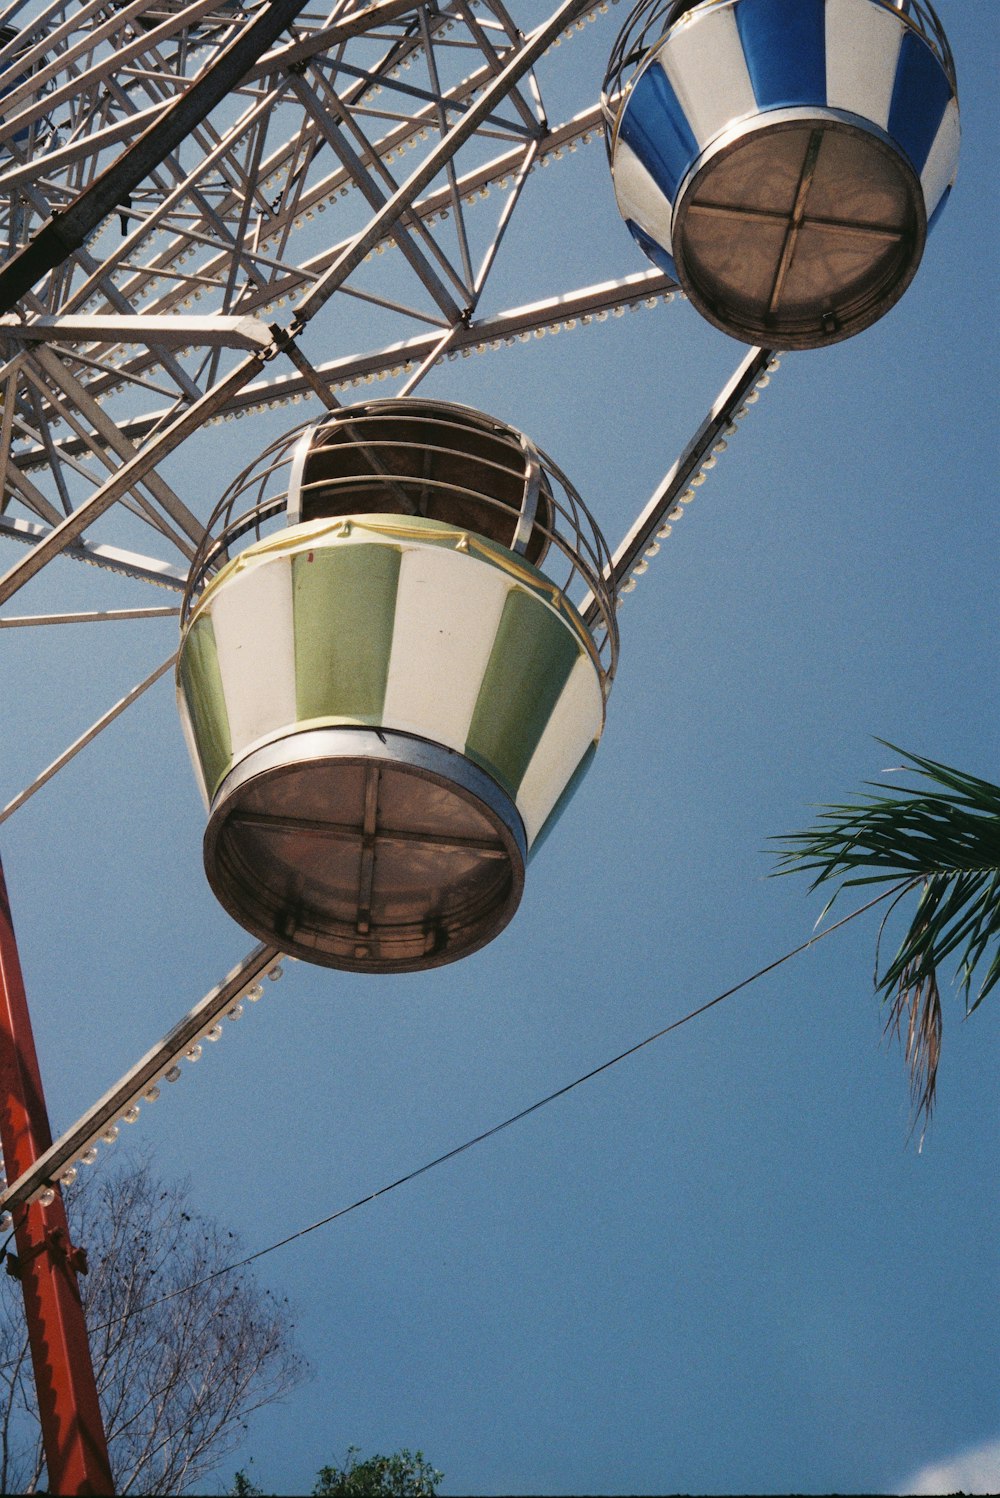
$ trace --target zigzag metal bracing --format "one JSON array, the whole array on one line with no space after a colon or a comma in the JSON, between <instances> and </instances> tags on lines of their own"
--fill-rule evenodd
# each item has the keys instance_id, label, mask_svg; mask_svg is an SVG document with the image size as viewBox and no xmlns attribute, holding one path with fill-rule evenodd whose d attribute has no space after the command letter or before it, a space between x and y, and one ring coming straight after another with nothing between
<instances>
[{"instance_id":1,"label":"zigzag metal bracing","mask_svg":"<svg viewBox=\"0 0 1000 1498\"><path fill-rule=\"evenodd\" d=\"M62 368L117 427L145 444L225 381L229 394L204 419L237 398L236 350L211 342L194 326L189 346L157 342L154 331L139 341L64 339L52 323L74 315L174 318L194 307L208 317L268 314L318 285L379 310L387 345L422 328L435 329L443 351L472 319L497 245L466 214L494 181L521 189L526 164L589 132L597 117L551 128L529 67L589 11L584 3L565 3L524 35L501 4L375 2L338 4L322 15L306 11L245 70L239 83L128 191L80 245L34 282L5 323L6 373L18 392L6 433L4 509L36 521L80 505L107 481L67 391L53 398L39 350L47 340L59 341ZM195 0L189 5L138 0L125 4L50 5L0 49L0 88L9 87L0 135L0 235L15 258L85 197L133 148L120 144L185 98L262 9ZM163 533L169 530L156 499L140 493L138 478L117 496ZM346 275L335 272L338 261L371 223L380 211L385 225ZM432 156L437 169L408 196L405 186ZM26 478L42 459L48 497ZM36 324L27 340L16 331L25 322ZM380 263L385 246L403 251ZM462 126L478 110L473 129Z\"/></svg>"}]
</instances>

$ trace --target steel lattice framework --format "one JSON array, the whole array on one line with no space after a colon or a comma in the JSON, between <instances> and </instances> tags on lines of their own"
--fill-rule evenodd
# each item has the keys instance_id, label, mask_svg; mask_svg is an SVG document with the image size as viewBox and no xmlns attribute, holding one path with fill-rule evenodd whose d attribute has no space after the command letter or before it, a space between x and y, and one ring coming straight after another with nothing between
<instances>
[{"instance_id":1,"label":"steel lattice framework","mask_svg":"<svg viewBox=\"0 0 1000 1498\"><path fill-rule=\"evenodd\" d=\"M525 340L544 329L575 326L673 293L674 283L656 269L637 272L482 316L479 305L529 176L545 160L602 137L600 99L567 120L549 119L533 68L544 54L608 12L606 0L564 0L542 19L527 5L523 30L502 0L338 0L321 12L294 0L239 5L212 0L62 0L39 8L19 0L0 11L0 239L5 249L0 271L0 534L27 546L0 581L2 605L54 559L66 555L181 593L206 524L171 487L160 465L208 424L314 396L332 410L352 388L391 376L406 396L446 357ZM277 954L259 948L0 1198L5 1209L36 1195L201 1034ZM734 430L733 416L766 376L770 351L751 350L617 549L612 564L615 584L627 594L669 517ZM2 823L170 668L171 658L113 706L0 812ZM87 532L116 505L143 523L148 542L142 554L97 542ZM6 616L0 626L42 625L85 615ZM382 341L357 349L357 307ZM331 356L314 364L302 344L314 328ZM147 608L100 614L104 618L163 613Z\"/></svg>"},{"instance_id":2,"label":"steel lattice framework","mask_svg":"<svg viewBox=\"0 0 1000 1498\"><path fill-rule=\"evenodd\" d=\"M176 582L202 536L202 524L159 473L158 463L205 423L313 393L332 407L339 391L392 372L408 394L447 353L526 335L558 316L584 319L671 287L660 273L643 273L481 319L476 310L528 175L545 156L599 133L599 104L568 121L549 121L531 68L551 44L598 14L580 0L568 0L526 34L500 3L339 3L321 15L285 0L243 9L202 0L188 3L49 5L0 49L6 115L0 131L0 231L9 255L0 273L3 320L2 523L33 548L0 581L3 602L53 556L84 543L87 528L112 504L126 505L156 533L157 562L145 574ZM322 313L326 347L336 349L338 320L327 308L363 302L385 343L363 353L349 346L316 368L300 347L303 330ZM500 187L488 233L481 198ZM16 25L19 6L0 12L0 24ZM309 225L325 212L323 247Z\"/></svg>"}]
</instances>

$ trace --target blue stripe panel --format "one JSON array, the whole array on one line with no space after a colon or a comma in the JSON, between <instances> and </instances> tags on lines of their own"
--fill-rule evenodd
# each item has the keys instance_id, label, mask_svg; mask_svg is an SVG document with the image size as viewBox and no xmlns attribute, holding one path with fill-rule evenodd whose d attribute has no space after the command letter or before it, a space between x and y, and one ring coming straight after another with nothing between
<instances>
[{"instance_id":1,"label":"blue stripe panel","mask_svg":"<svg viewBox=\"0 0 1000 1498\"><path fill-rule=\"evenodd\" d=\"M626 219L626 225L639 246L654 265L671 277L673 281L679 283L678 273L673 257L652 237L631 219Z\"/></svg>"},{"instance_id":2,"label":"blue stripe panel","mask_svg":"<svg viewBox=\"0 0 1000 1498\"><path fill-rule=\"evenodd\" d=\"M743 0L736 6L736 19L749 72L758 104L765 109L803 105L826 105L825 0Z\"/></svg>"},{"instance_id":3,"label":"blue stripe panel","mask_svg":"<svg viewBox=\"0 0 1000 1498\"><path fill-rule=\"evenodd\" d=\"M698 152L698 146L679 101L661 66L655 60L639 77L629 96L618 134L635 153L670 202L674 202L677 188Z\"/></svg>"},{"instance_id":4,"label":"blue stripe panel","mask_svg":"<svg viewBox=\"0 0 1000 1498\"><path fill-rule=\"evenodd\" d=\"M918 176L922 173L952 93L946 74L930 47L908 29L901 46L888 124L888 132L905 150Z\"/></svg>"},{"instance_id":5,"label":"blue stripe panel","mask_svg":"<svg viewBox=\"0 0 1000 1498\"><path fill-rule=\"evenodd\" d=\"M928 222L927 234L930 234L937 222L952 192L950 185L945 191L937 206L933 212Z\"/></svg>"}]
</instances>

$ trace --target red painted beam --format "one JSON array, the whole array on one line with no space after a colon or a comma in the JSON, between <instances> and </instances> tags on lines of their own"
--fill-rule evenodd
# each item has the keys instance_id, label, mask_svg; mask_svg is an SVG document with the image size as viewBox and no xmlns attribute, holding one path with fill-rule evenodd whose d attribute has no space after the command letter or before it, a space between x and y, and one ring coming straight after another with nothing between
<instances>
[{"instance_id":1,"label":"red painted beam","mask_svg":"<svg viewBox=\"0 0 1000 1498\"><path fill-rule=\"evenodd\" d=\"M23 1294L50 1492L67 1495L111 1495L114 1489L66 1215L59 1189L47 1207L38 1202L14 1210L18 1274ZM15 1180L52 1142L5 880L0 864L0 1135L8 1179Z\"/></svg>"}]
</instances>

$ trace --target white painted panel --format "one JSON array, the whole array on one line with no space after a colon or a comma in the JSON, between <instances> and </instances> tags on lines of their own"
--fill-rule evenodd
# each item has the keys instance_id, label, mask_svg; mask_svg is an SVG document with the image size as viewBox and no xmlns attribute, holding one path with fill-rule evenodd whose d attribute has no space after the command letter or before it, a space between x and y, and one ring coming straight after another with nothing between
<instances>
[{"instance_id":1,"label":"white painted panel","mask_svg":"<svg viewBox=\"0 0 1000 1498\"><path fill-rule=\"evenodd\" d=\"M184 693L178 687L176 697L182 732L194 771L197 783L206 811L211 807L193 728Z\"/></svg>"},{"instance_id":2,"label":"white painted panel","mask_svg":"<svg viewBox=\"0 0 1000 1498\"><path fill-rule=\"evenodd\" d=\"M586 751L601 733L603 720L603 703L597 672L589 656L582 653L569 675L519 787L516 802L524 822L530 847Z\"/></svg>"},{"instance_id":3,"label":"white painted panel","mask_svg":"<svg viewBox=\"0 0 1000 1498\"><path fill-rule=\"evenodd\" d=\"M678 26L661 49L659 59L684 111L699 146L702 150L732 122L757 111L757 103L738 30L734 8L727 7L692 17Z\"/></svg>"},{"instance_id":4,"label":"white painted panel","mask_svg":"<svg viewBox=\"0 0 1000 1498\"><path fill-rule=\"evenodd\" d=\"M620 137L615 147L613 162L613 177L617 203L622 216L635 222L658 244L669 253L671 249L672 206L660 189L651 175L628 145Z\"/></svg>"},{"instance_id":5,"label":"white painted panel","mask_svg":"<svg viewBox=\"0 0 1000 1498\"><path fill-rule=\"evenodd\" d=\"M462 752L512 580L492 565L440 546L416 546L403 549L400 567L392 647L384 708L384 726L416 733Z\"/></svg>"},{"instance_id":6,"label":"white painted panel","mask_svg":"<svg viewBox=\"0 0 1000 1498\"><path fill-rule=\"evenodd\" d=\"M959 108L957 100L952 99L947 108L927 159L921 178L928 220L938 206L946 190L954 179L957 168L960 143L960 131Z\"/></svg>"},{"instance_id":7,"label":"white painted panel","mask_svg":"<svg viewBox=\"0 0 1000 1498\"><path fill-rule=\"evenodd\" d=\"M228 579L211 600L210 608L231 733L234 760L238 759L252 742L296 720L295 663L291 563L288 557L278 557L247 566Z\"/></svg>"},{"instance_id":8,"label":"white painted panel","mask_svg":"<svg viewBox=\"0 0 1000 1498\"><path fill-rule=\"evenodd\" d=\"M867 0L826 0L827 101L829 107L851 111L887 129L899 55L905 28L904 23L886 9Z\"/></svg>"}]
</instances>

